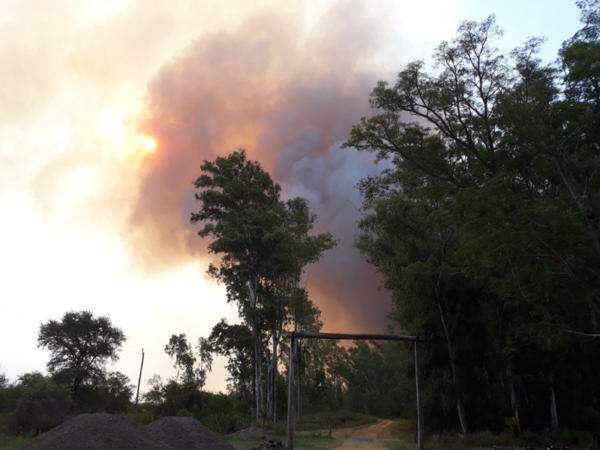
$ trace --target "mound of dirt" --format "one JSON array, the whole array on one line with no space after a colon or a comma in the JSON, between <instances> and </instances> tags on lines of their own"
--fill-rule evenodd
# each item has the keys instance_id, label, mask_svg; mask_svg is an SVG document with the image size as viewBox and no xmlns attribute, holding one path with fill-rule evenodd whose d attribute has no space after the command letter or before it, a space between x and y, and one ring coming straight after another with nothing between
<instances>
[{"instance_id":1,"label":"mound of dirt","mask_svg":"<svg viewBox=\"0 0 600 450\"><path fill-rule=\"evenodd\" d=\"M24 446L21 450L170 450L146 434L142 428L137 425L117 416L105 414L82 414L39 436Z\"/></svg>"},{"instance_id":2,"label":"mound of dirt","mask_svg":"<svg viewBox=\"0 0 600 450\"><path fill-rule=\"evenodd\" d=\"M198 421L189 417L164 417L155 421L144 427L144 431L151 437L165 446L177 450L236 450L231 445L220 436L207 428Z\"/></svg>"},{"instance_id":3,"label":"mound of dirt","mask_svg":"<svg viewBox=\"0 0 600 450\"><path fill-rule=\"evenodd\" d=\"M243 429L229 435L232 436L245 438L264 439L270 436L266 430L255 427L248 427L250 428Z\"/></svg>"}]
</instances>

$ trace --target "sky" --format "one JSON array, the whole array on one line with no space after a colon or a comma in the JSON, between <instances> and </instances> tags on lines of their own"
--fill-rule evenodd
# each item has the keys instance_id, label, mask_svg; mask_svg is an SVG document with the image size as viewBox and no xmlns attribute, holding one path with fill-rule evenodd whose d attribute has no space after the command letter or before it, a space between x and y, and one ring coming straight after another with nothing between
<instances>
[{"instance_id":1,"label":"sky","mask_svg":"<svg viewBox=\"0 0 600 450\"><path fill-rule=\"evenodd\" d=\"M506 53L532 36L548 37L541 57L552 61L560 44L579 28L579 12L572 1L543 0L433 0L418 2L406 0L252 0L100 0L1 0L0 5L0 337L0 365L10 378L32 370L44 371L48 354L35 346L39 324L75 309L108 316L129 337L113 367L137 383L142 349L146 350L142 386L155 373L167 378L177 373L163 348L172 334L185 333L194 343L224 317L231 323L238 322L236 306L227 304L224 289L206 277L206 245L188 219L196 208L192 183L200 173L199 164L244 147L282 185L284 197L306 196L319 217L316 232L330 231L340 244L309 270L305 281L312 299L323 311L324 332L385 332L391 303L387 293L378 289L379 277L352 246L361 200L354 186L362 177L382 171L370 155L340 148L353 124L370 113L368 95L379 79L390 81L410 60L429 60L439 42L452 39L461 20L482 20L492 13L506 33L497 46ZM220 392L226 388L225 360L217 357L207 381L207 389ZM153 138L157 148L147 148L137 135Z\"/></svg>"}]
</instances>

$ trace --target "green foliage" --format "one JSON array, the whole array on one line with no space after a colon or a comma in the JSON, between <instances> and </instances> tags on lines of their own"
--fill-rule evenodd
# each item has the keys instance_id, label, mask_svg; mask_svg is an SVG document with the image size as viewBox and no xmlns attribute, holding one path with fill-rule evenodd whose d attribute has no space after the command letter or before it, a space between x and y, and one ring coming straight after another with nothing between
<instances>
[{"instance_id":1,"label":"green foliage","mask_svg":"<svg viewBox=\"0 0 600 450\"><path fill-rule=\"evenodd\" d=\"M278 346L283 332L293 319L295 327L319 327L319 322L315 318L315 309L304 290L298 287L305 265L318 261L324 252L336 245L330 233L310 235L317 217L311 213L307 199L297 198L284 202L280 200L281 189L261 167L259 163L247 160L245 151L241 150L226 157L219 157L213 162L205 161L201 168L203 174L196 179L195 186L202 191L195 196L201 203L200 210L191 217L191 223L203 223L199 236L214 238L208 246L209 252L222 255L219 266L210 264L208 273L227 287L227 299L237 304L240 316L250 328L252 335L254 367L252 392L257 420L263 417L263 390L267 390L267 415L275 417L278 377ZM238 368L231 361L241 362L248 353L243 342L232 343L239 337L235 334L242 329L232 328L223 322L215 327L211 340L217 353L226 355L230 360L229 368L234 382L231 386L239 388L242 396L247 397L249 376L246 365ZM266 359L266 387L262 383L263 359ZM271 341L272 351L267 347Z\"/></svg>"},{"instance_id":2,"label":"green foliage","mask_svg":"<svg viewBox=\"0 0 600 450\"><path fill-rule=\"evenodd\" d=\"M600 243L598 158L600 131L600 74L597 63L600 45L600 11L598 1L579 1L584 28L563 44L556 65L545 65L535 56L544 39L533 38L507 56L499 54L492 41L502 35L492 16L481 23L463 21L454 40L439 44L434 59L440 74L427 74L424 61L415 61L400 72L394 87L381 81L373 91L370 104L379 112L354 127L346 146L376 153L378 160L389 159L393 165L379 176L362 180L358 185L364 200L356 246L384 277L383 286L393 294L394 306L391 316L405 332L426 337L423 350L424 398L427 429L491 430L498 433L505 429L504 418L519 412L521 426L539 430L556 424L578 427L593 419L599 400L586 394L600 391L599 342L578 340L577 336L598 336L597 316L600 312ZM354 409L383 404L372 399L363 379L388 369L381 352L362 344L348 356L345 375ZM412 373L410 349L399 350L392 373ZM551 394L556 396L558 414L549 415ZM396 406L412 397L399 395Z\"/></svg>"},{"instance_id":3,"label":"green foliage","mask_svg":"<svg viewBox=\"0 0 600 450\"><path fill-rule=\"evenodd\" d=\"M211 394L203 396L203 401L201 405L195 405L192 411L192 416L210 429L218 433L223 434L230 433L236 430L237 418L234 407L234 401L228 396L222 393L215 394Z\"/></svg>"},{"instance_id":4,"label":"green foliage","mask_svg":"<svg viewBox=\"0 0 600 450\"><path fill-rule=\"evenodd\" d=\"M215 353L226 357L228 361L226 367L230 375L228 379L228 391L234 395L243 403L247 404L246 410L252 407L253 395L252 395L254 380L253 366L254 354L254 338L251 330L245 325L239 324L229 325L224 317L221 321L214 326L208 339Z\"/></svg>"},{"instance_id":5,"label":"green foliage","mask_svg":"<svg viewBox=\"0 0 600 450\"><path fill-rule=\"evenodd\" d=\"M103 378L107 364L118 360L118 351L127 338L121 330L114 326L108 317L95 317L91 311L72 312L64 313L60 321L51 320L41 325L38 335L38 346L50 351L51 357L47 364L48 371L59 377L61 382L67 382L76 400L82 386Z\"/></svg>"},{"instance_id":6,"label":"green foliage","mask_svg":"<svg viewBox=\"0 0 600 450\"><path fill-rule=\"evenodd\" d=\"M264 274L271 255L285 237L279 226L279 197L281 189L261 167L257 162L248 161L244 150L225 157L218 157L215 162L205 161L201 168L204 173L195 181L195 187L203 190L194 196L202 203L199 213L192 213L191 223L201 222L203 227L198 234L202 237L211 237L215 239L208 245L209 252L222 255L220 268L210 264L208 272L220 282L227 286L228 300L238 302L241 314L246 317L254 307L255 298L249 299L246 290L247 282L256 285L251 289L256 289L259 277Z\"/></svg>"},{"instance_id":7,"label":"green foliage","mask_svg":"<svg viewBox=\"0 0 600 450\"><path fill-rule=\"evenodd\" d=\"M347 388L344 393L346 405L350 410L379 417L397 417L412 413L412 408L406 408L414 406L413 400L407 399L412 393L409 379L401 375L404 365L406 356L398 342L369 343L362 341L355 341L356 346L350 348L344 358L334 366L335 372L343 381Z\"/></svg>"},{"instance_id":8,"label":"green foliage","mask_svg":"<svg viewBox=\"0 0 600 450\"><path fill-rule=\"evenodd\" d=\"M63 387L57 385L50 377L46 377L38 372L32 372L20 376L14 388L13 396L16 400L16 406L8 421L8 425L11 432L16 434L35 433L45 432L62 423L67 418L73 404L70 393Z\"/></svg>"},{"instance_id":9,"label":"green foliage","mask_svg":"<svg viewBox=\"0 0 600 450\"><path fill-rule=\"evenodd\" d=\"M174 359L174 367L181 373L180 375L184 381L193 382L195 381L194 365L196 361L196 359L192 351L192 346L187 341L186 334L183 333L179 335L172 335L168 343L165 347L165 353Z\"/></svg>"},{"instance_id":10,"label":"green foliage","mask_svg":"<svg viewBox=\"0 0 600 450\"><path fill-rule=\"evenodd\" d=\"M17 450L19 449L31 441L35 437L30 435L22 436L6 436L0 435L0 448L3 450Z\"/></svg>"},{"instance_id":11,"label":"green foliage","mask_svg":"<svg viewBox=\"0 0 600 450\"><path fill-rule=\"evenodd\" d=\"M150 411L138 420L143 420L147 415L153 420L163 416L184 416L193 417L214 431L222 434L231 432L235 430L237 419L240 415L236 408L236 400L231 396L221 393L216 394L199 390L197 384L188 383L183 380L179 381L174 379L164 383L158 375L154 375L149 382L151 389L144 394L145 403L143 407ZM247 403L246 409L242 415L248 415Z\"/></svg>"},{"instance_id":12,"label":"green foliage","mask_svg":"<svg viewBox=\"0 0 600 450\"><path fill-rule=\"evenodd\" d=\"M125 375L119 372L111 372L105 376L96 388L98 394L102 400L101 407L96 410L103 410L107 413L111 414L128 412L128 408L131 404L131 400L135 391L135 386L131 384L130 379Z\"/></svg>"}]
</instances>

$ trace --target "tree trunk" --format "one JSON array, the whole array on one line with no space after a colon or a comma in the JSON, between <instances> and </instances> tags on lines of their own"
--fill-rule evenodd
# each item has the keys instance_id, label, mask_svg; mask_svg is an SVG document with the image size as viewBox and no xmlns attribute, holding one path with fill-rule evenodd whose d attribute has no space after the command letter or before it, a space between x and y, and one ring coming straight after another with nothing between
<instances>
[{"instance_id":1,"label":"tree trunk","mask_svg":"<svg viewBox=\"0 0 600 450\"><path fill-rule=\"evenodd\" d=\"M273 399L272 392L273 394L272 383L272 358L270 354L270 351L267 347L266 351L267 371L267 418L271 419L273 415Z\"/></svg>"},{"instance_id":2,"label":"tree trunk","mask_svg":"<svg viewBox=\"0 0 600 450\"><path fill-rule=\"evenodd\" d=\"M257 337L255 343L255 347L256 361L255 365L256 379L256 420L263 420L263 399L262 376L262 346L260 341L260 337Z\"/></svg>"},{"instance_id":3,"label":"tree trunk","mask_svg":"<svg viewBox=\"0 0 600 450\"><path fill-rule=\"evenodd\" d=\"M266 416L276 422L277 385L278 377L278 354L277 356L279 342L281 333L278 335L276 331L273 331L272 336L272 353L268 359L268 376L267 399L268 408Z\"/></svg>"},{"instance_id":4,"label":"tree trunk","mask_svg":"<svg viewBox=\"0 0 600 450\"><path fill-rule=\"evenodd\" d=\"M441 319L447 341L448 351L454 384L457 391L457 397L456 402L457 410L463 434L468 434L468 425L463 400L463 394L458 377L456 363L455 354L448 327L445 313L439 301L438 302L438 307L441 315Z\"/></svg>"},{"instance_id":5,"label":"tree trunk","mask_svg":"<svg viewBox=\"0 0 600 450\"><path fill-rule=\"evenodd\" d=\"M280 338L281 337L277 337L273 343L273 353L272 360L273 368L272 372L273 380L272 384L273 394L273 421L276 422L277 420L277 394L278 372L278 346Z\"/></svg>"},{"instance_id":6,"label":"tree trunk","mask_svg":"<svg viewBox=\"0 0 600 450\"><path fill-rule=\"evenodd\" d=\"M509 393L510 393L511 405L512 411L516 421L516 428L519 433L520 431L520 423L518 410L518 406L515 393L513 380L511 368L510 363L510 359L507 363L507 367L506 370L508 379Z\"/></svg>"},{"instance_id":7,"label":"tree trunk","mask_svg":"<svg viewBox=\"0 0 600 450\"><path fill-rule=\"evenodd\" d=\"M259 321L256 312L258 299L255 284L251 277L249 280L249 285L250 305L253 313L252 322L253 333L255 342L255 402L256 408L255 415L257 420L263 420L263 400L262 377L262 343L260 334Z\"/></svg>"},{"instance_id":8,"label":"tree trunk","mask_svg":"<svg viewBox=\"0 0 600 450\"><path fill-rule=\"evenodd\" d=\"M547 325L546 332L546 350L547 354L549 371L548 376L548 385L550 396L550 407L551 425L552 429L556 429L559 427L557 409L555 393L554 386L554 379L553 374L551 370L552 364L552 356L551 352L552 348L552 344L550 338L550 334ZM547 309L545 311L545 315L549 324L549 313ZM546 298L546 303L550 302L548 298Z\"/></svg>"},{"instance_id":9,"label":"tree trunk","mask_svg":"<svg viewBox=\"0 0 600 450\"><path fill-rule=\"evenodd\" d=\"M550 405L551 425L552 429L558 429L559 426L557 410L556 399L554 387L554 382L553 375L551 372L549 378L550 401Z\"/></svg>"}]
</instances>

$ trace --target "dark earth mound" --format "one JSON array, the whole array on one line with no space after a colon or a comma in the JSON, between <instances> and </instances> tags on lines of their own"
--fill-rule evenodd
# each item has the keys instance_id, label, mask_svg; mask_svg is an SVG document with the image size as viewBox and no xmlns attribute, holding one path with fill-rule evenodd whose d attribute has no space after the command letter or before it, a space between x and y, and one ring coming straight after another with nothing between
<instances>
[{"instance_id":1,"label":"dark earth mound","mask_svg":"<svg viewBox=\"0 0 600 450\"><path fill-rule=\"evenodd\" d=\"M162 444L175 450L234 450L236 449L220 436L207 428L198 421L189 417L164 417L155 421L144 427L144 431L154 439Z\"/></svg>"},{"instance_id":2,"label":"dark earth mound","mask_svg":"<svg viewBox=\"0 0 600 450\"><path fill-rule=\"evenodd\" d=\"M143 429L137 425L117 416L105 414L82 414L41 435L23 447L22 450L170 450L157 442L145 433Z\"/></svg>"}]
</instances>

